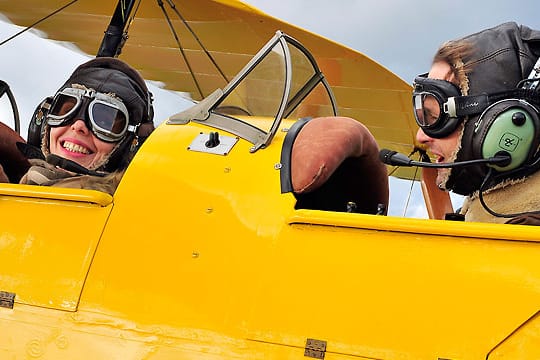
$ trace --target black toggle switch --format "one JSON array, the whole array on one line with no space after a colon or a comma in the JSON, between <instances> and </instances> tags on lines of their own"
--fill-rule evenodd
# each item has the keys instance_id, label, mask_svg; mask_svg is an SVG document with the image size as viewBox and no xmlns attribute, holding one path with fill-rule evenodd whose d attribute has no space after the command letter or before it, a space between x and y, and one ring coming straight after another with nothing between
<instances>
[{"instance_id":1,"label":"black toggle switch","mask_svg":"<svg viewBox=\"0 0 540 360\"><path fill-rule=\"evenodd\" d=\"M218 132L210 132L208 140L205 142L205 146L208 148L213 148L219 145L220 143L219 136Z\"/></svg>"}]
</instances>

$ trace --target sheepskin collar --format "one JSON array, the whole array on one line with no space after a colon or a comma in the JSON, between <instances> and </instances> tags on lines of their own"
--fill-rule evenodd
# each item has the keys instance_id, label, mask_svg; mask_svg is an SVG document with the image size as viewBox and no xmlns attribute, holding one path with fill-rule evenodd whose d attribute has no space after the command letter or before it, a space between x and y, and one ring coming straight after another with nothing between
<instances>
[{"instance_id":1,"label":"sheepskin collar","mask_svg":"<svg viewBox=\"0 0 540 360\"><path fill-rule=\"evenodd\" d=\"M488 191L482 194L484 201L491 210L501 214L506 214L540 210L540 192L537 191L540 187L540 171L528 177L518 180L507 181ZM507 222L510 218L496 217L488 213L481 204L478 197L478 192L466 198L461 213L465 215L465 221L480 222L503 223Z\"/></svg>"}]
</instances>

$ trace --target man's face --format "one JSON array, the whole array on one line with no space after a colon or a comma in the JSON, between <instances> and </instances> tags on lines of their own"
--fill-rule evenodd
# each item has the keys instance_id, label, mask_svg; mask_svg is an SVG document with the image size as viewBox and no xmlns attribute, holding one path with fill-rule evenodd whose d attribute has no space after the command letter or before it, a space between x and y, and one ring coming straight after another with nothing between
<instances>
[{"instance_id":1,"label":"man's face","mask_svg":"<svg viewBox=\"0 0 540 360\"><path fill-rule=\"evenodd\" d=\"M432 154L436 156L436 163L448 163L454 161L458 147L459 138L463 125L459 125L455 131L445 138L432 138L425 134L421 128L417 131L416 140L420 143L425 145ZM448 63L444 62L438 62L433 64L428 75L429 78L444 80L454 82L455 78ZM439 187L444 184L451 169L446 168L438 169L438 172L436 182ZM439 108L435 100L431 109L429 103L423 103L427 111L426 115L430 114L434 116L438 116Z\"/></svg>"}]
</instances>

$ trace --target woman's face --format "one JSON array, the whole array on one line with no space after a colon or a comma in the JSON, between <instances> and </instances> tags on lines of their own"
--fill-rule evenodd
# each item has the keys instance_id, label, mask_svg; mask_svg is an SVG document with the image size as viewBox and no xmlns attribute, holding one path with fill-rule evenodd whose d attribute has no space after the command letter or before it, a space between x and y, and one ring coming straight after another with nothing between
<instances>
[{"instance_id":1,"label":"woman's face","mask_svg":"<svg viewBox=\"0 0 540 360\"><path fill-rule=\"evenodd\" d=\"M51 153L73 161L89 169L94 169L102 165L104 160L113 150L117 143L111 143L105 142L97 138L86 126L85 121L78 119L69 125L56 127L50 127L49 149Z\"/></svg>"}]
</instances>

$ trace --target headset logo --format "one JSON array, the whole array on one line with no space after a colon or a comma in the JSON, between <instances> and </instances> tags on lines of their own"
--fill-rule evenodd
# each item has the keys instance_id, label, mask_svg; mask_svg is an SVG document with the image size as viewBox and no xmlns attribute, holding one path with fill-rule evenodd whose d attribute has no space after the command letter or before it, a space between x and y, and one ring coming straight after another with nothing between
<instances>
[{"instance_id":1,"label":"headset logo","mask_svg":"<svg viewBox=\"0 0 540 360\"><path fill-rule=\"evenodd\" d=\"M462 108L466 109L474 107L477 107L479 104L479 102L474 101L476 102L466 103L462 106L464 107Z\"/></svg>"},{"instance_id":2,"label":"headset logo","mask_svg":"<svg viewBox=\"0 0 540 360\"><path fill-rule=\"evenodd\" d=\"M518 145L519 145L520 139L519 137L511 133L506 132L502 137L501 136L499 143L499 147L507 151L511 152L515 151Z\"/></svg>"}]
</instances>

